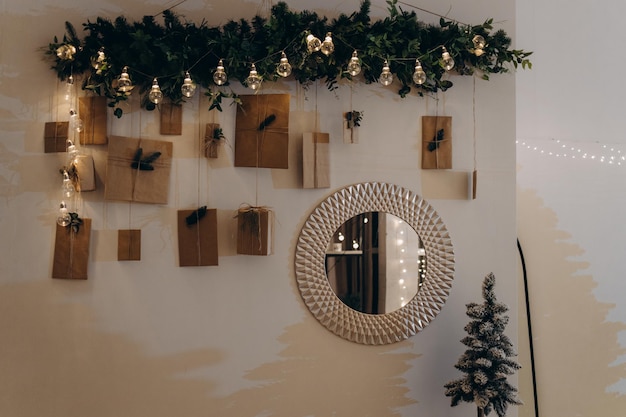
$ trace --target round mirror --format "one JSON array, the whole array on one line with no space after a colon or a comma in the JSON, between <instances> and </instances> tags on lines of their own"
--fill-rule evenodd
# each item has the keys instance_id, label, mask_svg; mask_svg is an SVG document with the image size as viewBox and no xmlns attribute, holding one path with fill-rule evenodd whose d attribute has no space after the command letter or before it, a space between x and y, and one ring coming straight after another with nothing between
<instances>
[{"instance_id":1,"label":"round mirror","mask_svg":"<svg viewBox=\"0 0 626 417\"><path fill-rule=\"evenodd\" d=\"M421 281L425 278L426 260L423 243L413 228L400 218L392 214L377 211L359 214L349 219L336 230L327 248L325 264L328 281L336 296L347 306L362 313L375 314L389 313L402 307L417 294Z\"/></svg>"},{"instance_id":2,"label":"round mirror","mask_svg":"<svg viewBox=\"0 0 626 417\"><path fill-rule=\"evenodd\" d=\"M329 196L314 209L303 226L296 246L295 267L298 288L307 307L319 322L332 332L346 339L362 344L383 344L394 343L412 336L424 328L441 310L450 292L454 271L454 257L451 240L444 223L433 208L423 199L410 191L392 184L372 182L352 185L341 189ZM340 248L333 245L343 224L356 217L356 222L364 221L364 214L377 212L380 220L380 213L394 216L416 232L424 252L425 268L417 289L410 299L396 309L385 307L384 312L371 313L352 308L336 295L340 292L333 289L327 275L327 257L329 250ZM351 246L342 246L340 251L349 250ZM391 277L399 282L399 276ZM346 245L355 243L350 240Z\"/></svg>"}]
</instances>

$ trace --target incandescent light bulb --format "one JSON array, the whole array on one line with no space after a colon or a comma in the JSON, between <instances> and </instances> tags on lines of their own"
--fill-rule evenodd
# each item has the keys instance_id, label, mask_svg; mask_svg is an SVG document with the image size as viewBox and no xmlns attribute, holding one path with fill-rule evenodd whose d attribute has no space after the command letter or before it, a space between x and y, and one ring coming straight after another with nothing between
<instances>
[{"instance_id":1,"label":"incandescent light bulb","mask_svg":"<svg viewBox=\"0 0 626 417\"><path fill-rule=\"evenodd\" d=\"M279 63L277 67L277 74L282 77L287 77L291 74L292 70L292 66L289 63L285 53L283 51L281 57L281 58Z\"/></svg>"},{"instance_id":2,"label":"incandescent light bulb","mask_svg":"<svg viewBox=\"0 0 626 417\"><path fill-rule=\"evenodd\" d=\"M228 80L227 75L224 68L222 59L220 59L217 66L216 70L213 75L213 79L216 85L220 86L225 84Z\"/></svg>"},{"instance_id":3,"label":"incandescent light bulb","mask_svg":"<svg viewBox=\"0 0 626 417\"><path fill-rule=\"evenodd\" d=\"M192 97L195 93L196 89L196 85L192 80L188 71L187 73L186 71L185 76L183 83L181 87L181 92L184 96L188 98Z\"/></svg>"},{"instance_id":4,"label":"incandescent light bulb","mask_svg":"<svg viewBox=\"0 0 626 417\"><path fill-rule=\"evenodd\" d=\"M149 100L153 103L155 104L159 104L163 99L163 94L159 86L157 78L154 78L152 86L150 91L148 95Z\"/></svg>"}]
</instances>

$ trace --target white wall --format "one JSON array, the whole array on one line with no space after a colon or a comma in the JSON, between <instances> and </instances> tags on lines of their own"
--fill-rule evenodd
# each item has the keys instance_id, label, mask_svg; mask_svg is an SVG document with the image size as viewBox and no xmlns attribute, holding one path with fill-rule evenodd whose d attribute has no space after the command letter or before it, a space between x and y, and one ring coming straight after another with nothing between
<instances>
[{"instance_id":1,"label":"white wall","mask_svg":"<svg viewBox=\"0 0 626 417\"><path fill-rule=\"evenodd\" d=\"M461 416L476 412L470 403L451 408L442 384L460 375L453 367L461 353L466 302L479 301L482 279L489 271L496 273L498 298L512 307L508 333L515 339L517 302L515 192L515 87L513 75L494 76L489 83L471 78L452 77L456 87L439 96L439 112L453 117L454 172L479 171L478 200L438 199L437 187L451 186L444 175L420 170L420 116L435 114L436 100L416 97L398 98L392 89L359 84L352 93L346 85L333 94L321 86L304 90L289 82L265 89L291 93L290 170L258 170L232 167L232 149L226 149L219 160L210 163L194 154L199 127L216 119L233 142L234 107L213 115L197 99L185 104L183 136L163 138L175 142L169 204L158 206L104 201L102 188L105 147L86 147L98 162L99 190L84 196L80 215L93 219L93 229L88 281L76 282L50 279L61 155L43 154L43 122L60 119L57 109L61 88L39 49L63 34L65 19L79 25L98 16L113 18L122 13L130 19L156 13L175 2L64 0L46 3L30 0L1 3L0 42L1 69L0 99L0 231L0 328L4 337L0 347L0 414L10 416L125 415L177 415L378 416L406 415ZM371 180L397 183L427 197L446 223L455 247L456 277L451 296L441 314L423 332L405 342L373 348L343 341L318 324L303 304L295 284L293 252L300 228L313 207L333 190L352 183ZM205 204L220 212L220 265L216 267L178 268L175 211ZM271 257L235 256L232 213L244 202L271 206L276 214L276 249ZM320 130L331 133L331 190L300 189L299 134L314 129L317 120ZM508 33L514 33L514 1L491 0L472 5L454 0L450 16L477 24L492 16ZM258 4L235 1L211 4L190 0L175 9L198 22L204 17L212 24L252 15ZM138 110L136 104L122 120L109 120L112 133L159 138L156 114ZM142 261L116 261L116 230L130 227L142 229ZM357 146L341 143L341 113L357 106L366 113ZM320 11L355 11L359 5L324 1ZM427 1L419 6L446 14L436 1ZM374 14L384 13L384 2L375 2ZM304 2L292 2L293 9L302 9Z\"/></svg>"},{"instance_id":2,"label":"white wall","mask_svg":"<svg viewBox=\"0 0 626 417\"><path fill-rule=\"evenodd\" d=\"M623 109L624 84L616 80L616 71L626 60L626 54L613 40L620 39L624 3L604 0L597 2L579 2L537 1L517 2L517 43L536 52L531 56L534 66L532 71L519 73L517 79L518 233L528 262L530 299L535 339L539 409L541 415L621 416L626 406L626 355L626 305L624 301L624 224L621 220L626 204L623 182L626 165L622 157L626 154Z\"/></svg>"}]
</instances>

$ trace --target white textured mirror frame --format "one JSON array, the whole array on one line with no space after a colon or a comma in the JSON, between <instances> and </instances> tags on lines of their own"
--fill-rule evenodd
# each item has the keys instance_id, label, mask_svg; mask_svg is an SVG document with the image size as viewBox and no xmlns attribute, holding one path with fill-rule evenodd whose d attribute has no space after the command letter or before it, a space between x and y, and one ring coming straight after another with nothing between
<instances>
[{"instance_id":1,"label":"white textured mirror frame","mask_svg":"<svg viewBox=\"0 0 626 417\"><path fill-rule=\"evenodd\" d=\"M396 185L376 182L368 182L351 185L336 191L319 204L309 216L302 228L296 247L295 264L297 284L305 304L317 320L329 330L339 336L354 342L371 345L389 344L403 340L416 334L435 318L443 306L450 292L454 274L454 256L452 243L445 225L437 213L427 201L410 191ZM327 279L325 265L326 249L336 229L356 214L377 211L392 214L404 220L415 230L423 242L427 260L426 276L415 297L400 309L386 314L367 314L356 311L347 306L336 296Z\"/></svg>"}]
</instances>

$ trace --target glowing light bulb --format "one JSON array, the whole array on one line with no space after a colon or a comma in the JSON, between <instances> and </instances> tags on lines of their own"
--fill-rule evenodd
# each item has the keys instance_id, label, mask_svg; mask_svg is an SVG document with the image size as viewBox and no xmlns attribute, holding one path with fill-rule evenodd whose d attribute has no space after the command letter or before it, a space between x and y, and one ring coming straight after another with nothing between
<instances>
[{"instance_id":1,"label":"glowing light bulb","mask_svg":"<svg viewBox=\"0 0 626 417\"><path fill-rule=\"evenodd\" d=\"M347 66L347 71L351 76L355 76L359 74L361 71L362 67L356 51L354 51Z\"/></svg>"},{"instance_id":2,"label":"glowing light bulb","mask_svg":"<svg viewBox=\"0 0 626 417\"><path fill-rule=\"evenodd\" d=\"M67 142L67 151L70 160L74 160L79 153L79 151L78 149L71 140L68 139Z\"/></svg>"},{"instance_id":3,"label":"glowing light bulb","mask_svg":"<svg viewBox=\"0 0 626 417\"><path fill-rule=\"evenodd\" d=\"M283 77L287 77L291 74L292 70L292 66L290 65L286 56L285 52L282 52L280 61L277 67L277 72L279 76Z\"/></svg>"},{"instance_id":4,"label":"glowing light bulb","mask_svg":"<svg viewBox=\"0 0 626 417\"><path fill-rule=\"evenodd\" d=\"M333 53L335 48L332 38L331 32L328 32L325 38L320 47L321 52L327 56Z\"/></svg>"},{"instance_id":5,"label":"glowing light bulb","mask_svg":"<svg viewBox=\"0 0 626 417\"><path fill-rule=\"evenodd\" d=\"M182 86L181 87L181 92L184 96L188 98L192 97L195 93L196 89L196 85L192 80L188 71L187 73L186 71Z\"/></svg>"},{"instance_id":6,"label":"glowing light bulb","mask_svg":"<svg viewBox=\"0 0 626 417\"><path fill-rule=\"evenodd\" d=\"M353 240L352 246L354 250L357 250L359 247L359 245L357 241L355 240Z\"/></svg>"},{"instance_id":7,"label":"glowing light bulb","mask_svg":"<svg viewBox=\"0 0 626 417\"><path fill-rule=\"evenodd\" d=\"M148 95L149 100L153 103L155 104L159 104L163 99L163 94L159 86L157 78L154 78L152 86L150 91Z\"/></svg>"},{"instance_id":8,"label":"glowing light bulb","mask_svg":"<svg viewBox=\"0 0 626 417\"><path fill-rule=\"evenodd\" d=\"M391 73L389 65L387 60L385 60L383 66L382 71L379 78L380 83L385 86L389 86L393 81L393 74Z\"/></svg>"},{"instance_id":9,"label":"glowing light bulb","mask_svg":"<svg viewBox=\"0 0 626 417\"><path fill-rule=\"evenodd\" d=\"M227 75L224 68L222 59L220 59L217 66L216 70L213 75L213 79L215 84L219 86L224 85L228 80Z\"/></svg>"},{"instance_id":10,"label":"glowing light bulb","mask_svg":"<svg viewBox=\"0 0 626 417\"><path fill-rule=\"evenodd\" d=\"M258 74L256 70L256 68L254 62L251 66L251 70L249 75L246 79L246 82L247 86L253 90L257 90L260 86L262 79Z\"/></svg>"},{"instance_id":11,"label":"glowing light bulb","mask_svg":"<svg viewBox=\"0 0 626 417\"><path fill-rule=\"evenodd\" d=\"M128 93L132 92L131 91L134 87L132 84L131 80L128 73L128 68L129 67L125 66L122 71L117 83L117 88L119 92Z\"/></svg>"},{"instance_id":12,"label":"glowing light bulb","mask_svg":"<svg viewBox=\"0 0 626 417\"><path fill-rule=\"evenodd\" d=\"M415 70L412 77L415 84L420 85L424 84L427 78L426 74L423 69L419 60L416 60Z\"/></svg>"},{"instance_id":13,"label":"glowing light bulb","mask_svg":"<svg viewBox=\"0 0 626 417\"><path fill-rule=\"evenodd\" d=\"M72 96L73 92L74 83L74 79L72 75L70 75L67 80L64 98L66 102L67 101L71 101Z\"/></svg>"},{"instance_id":14,"label":"glowing light bulb","mask_svg":"<svg viewBox=\"0 0 626 417\"><path fill-rule=\"evenodd\" d=\"M74 196L75 190L75 188L66 170L63 172L62 193L64 199L70 199Z\"/></svg>"},{"instance_id":15,"label":"glowing light bulb","mask_svg":"<svg viewBox=\"0 0 626 417\"><path fill-rule=\"evenodd\" d=\"M76 52L76 47L72 45L68 44L67 44L60 46L56 51L57 57L63 60L72 60L74 59L74 55Z\"/></svg>"},{"instance_id":16,"label":"glowing light bulb","mask_svg":"<svg viewBox=\"0 0 626 417\"><path fill-rule=\"evenodd\" d=\"M486 46L486 42L484 37L480 35L475 35L472 40L474 48L470 50L478 57L483 55L484 53L484 49Z\"/></svg>"},{"instance_id":17,"label":"glowing light bulb","mask_svg":"<svg viewBox=\"0 0 626 417\"><path fill-rule=\"evenodd\" d=\"M343 242L345 238L345 237L340 231L338 234L338 240L341 242Z\"/></svg>"},{"instance_id":18,"label":"glowing light bulb","mask_svg":"<svg viewBox=\"0 0 626 417\"><path fill-rule=\"evenodd\" d=\"M69 121L70 129L77 132L81 132L83 129L83 123L81 119L79 117L78 113L76 113L74 109L70 109L70 119Z\"/></svg>"},{"instance_id":19,"label":"glowing light bulb","mask_svg":"<svg viewBox=\"0 0 626 417\"><path fill-rule=\"evenodd\" d=\"M64 227L69 225L71 220L67 206L66 204L63 200L60 204L58 216L56 220L57 224Z\"/></svg>"},{"instance_id":20,"label":"glowing light bulb","mask_svg":"<svg viewBox=\"0 0 626 417\"><path fill-rule=\"evenodd\" d=\"M444 46L441 60L441 64L446 71L447 71L451 70L454 66L455 65L455 61L454 60L446 49Z\"/></svg>"},{"instance_id":21,"label":"glowing light bulb","mask_svg":"<svg viewBox=\"0 0 626 417\"><path fill-rule=\"evenodd\" d=\"M104 48L100 48L96 55L91 58L91 64L94 69L95 69L97 74L101 74L103 65L105 65L106 61L106 57L104 52Z\"/></svg>"},{"instance_id":22,"label":"glowing light bulb","mask_svg":"<svg viewBox=\"0 0 626 417\"><path fill-rule=\"evenodd\" d=\"M321 43L320 39L311 34L309 34L306 39L308 52L311 53L319 51L321 48L322 43Z\"/></svg>"}]
</instances>

